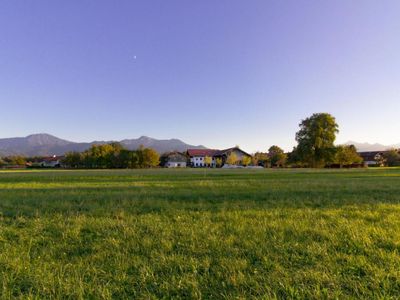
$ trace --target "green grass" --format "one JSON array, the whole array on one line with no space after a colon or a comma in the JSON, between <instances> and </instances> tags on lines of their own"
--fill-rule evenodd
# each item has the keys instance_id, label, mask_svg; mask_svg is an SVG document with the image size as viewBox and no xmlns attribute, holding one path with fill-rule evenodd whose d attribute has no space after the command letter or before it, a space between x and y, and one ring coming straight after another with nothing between
<instances>
[{"instance_id":1,"label":"green grass","mask_svg":"<svg viewBox=\"0 0 400 300\"><path fill-rule=\"evenodd\" d=\"M208 170L205 178L204 170L184 170L0 171L0 292L2 298L79 298L104 299L112 298L145 299L158 298L209 299L259 298L308 299L334 298L397 299L400 293L400 169L377 169L366 170Z\"/></svg>"}]
</instances>

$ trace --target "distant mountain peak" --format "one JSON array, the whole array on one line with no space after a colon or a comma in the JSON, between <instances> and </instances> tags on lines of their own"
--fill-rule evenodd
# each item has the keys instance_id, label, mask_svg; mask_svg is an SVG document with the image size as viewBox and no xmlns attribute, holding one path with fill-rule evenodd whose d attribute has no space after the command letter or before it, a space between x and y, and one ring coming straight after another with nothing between
<instances>
[{"instance_id":1,"label":"distant mountain peak","mask_svg":"<svg viewBox=\"0 0 400 300\"><path fill-rule=\"evenodd\" d=\"M40 134L35 134L29 135L25 138L28 143L33 146L52 145L60 145L60 146L68 144L72 142L67 141L46 133L38 133Z\"/></svg>"},{"instance_id":2,"label":"distant mountain peak","mask_svg":"<svg viewBox=\"0 0 400 300\"><path fill-rule=\"evenodd\" d=\"M138 140L154 140L154 139L144 135L143 135L139 137Z\"/></svg>"},{"instance_id":3,"label":"distant mountain peak","mask_svg":"<svg viewBox=\"0 0 400 300\"><path fill-rule=\"evenodd\" d=\"M398 144L389 145L385 145L377 143L372 143L364 142L362 143L353 141L349 141L343 144L348 145L354 145L357 149L359 152L374 151L382 151L394 148L400 148L400 143Z\"/></svg>"},{"instance_id":4,"label":"distant mountain peak","mask_svg":"<svg viewBox=\"0 0 400 300\"><path fill-rule=\"evenodd\" d=\"M26 138L39 137L47 137L58 138L50 134L46 133L34 133L36 134L31 134L27 136L26 137Z\"/></svg>"},{"instance_id":5,"label":"distant mountain peak","mask_svg":"<svg viewBox=\"0 0 400 300\"><path fill-rule=\"evenodd\" d=\"M38 133L36 134L32 134L25 137L26 139L30 139L32 140L37 139L37 140L41 139L56 140L63 140L53 135L45 133Z\"/></svg>"},{"instance_id":6,"label":"distant mountain peak","mask_svg":"<svg viewBox=\"0 0 400 300\"><path fill-rule=\"evenodd\" d=\"M89 148L94 144L103 144L111 141L96 141L85 143L78 143L64 140L50 134L44 133L39 133L37 134L32 134L25 137L7 138L0 139L0 154L4 156L13 155L39 156L62 155L70 151L83 151ZM189 148L206 148L203 146L196 146L187 144L178 139L160 140L143 135L137 139L127 139L119 141L122 145L131 150L137 149L141 145L152 148L161 154L162 153L172 151L185 151Z\"/></svg>"}]
</instances>

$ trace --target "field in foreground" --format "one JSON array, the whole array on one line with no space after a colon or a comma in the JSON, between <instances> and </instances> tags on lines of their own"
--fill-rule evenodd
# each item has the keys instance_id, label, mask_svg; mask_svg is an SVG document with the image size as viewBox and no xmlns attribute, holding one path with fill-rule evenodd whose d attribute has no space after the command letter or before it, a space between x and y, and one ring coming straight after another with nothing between
<instances>
[{"instance_id":1,"label":"field in foreground","mask_svg":"<svg viewBox=\"0 0 400 300\"><path fill-rule=\"evenodd\" d=\"M0 290L2 298L136 298L266 298L397 298L400 294L400 169L374 169L366 170L208 170L206 174L201 170L43 171L0 171Z\"/></svg>"}]
</instances>

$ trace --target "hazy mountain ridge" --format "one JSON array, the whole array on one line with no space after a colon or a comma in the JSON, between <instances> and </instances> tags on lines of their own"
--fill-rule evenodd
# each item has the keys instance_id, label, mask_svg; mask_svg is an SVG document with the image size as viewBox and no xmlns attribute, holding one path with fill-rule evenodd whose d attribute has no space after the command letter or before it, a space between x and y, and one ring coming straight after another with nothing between
<instances>
[{"instance_id":1,"label":"hazy mountain ridge","mask_svg":"<svg viewBox=\"0 0 400 300\"><path fill-rule=\"evenodd\" d=\"M74 142L62 139L49 134L42 133L40 134L33 134L26 137L4 138L0 140L0 155L4 156L13 155L36 156L62 155L69 151L84 151L94 144L102 144L111 142L113 141L96 141L85 143ZM184 143L184 142L178 139L160 140L144 136L137 139L125 139L119 142L127 148L131 150L137 149L141 145L155 149L157 152L162 153L169 151L184 151L189 148L206 148L202 145L196 146Z\"/></svg>"},{"instance_id":2,"label":"hazy mountain ridge","mask_svg":"<svg viewBox=\"0 0 400 300\"><path fill-rule=\"evenodd\" d=\"M34 134L24 137L4 138L0 139L0 156L16 155L33 156L39 156L62 155L69 151L84 151L94 144L105 144L113 141L108 141L76 142L68 141L46 133L42 133L40 134ZM142 136L136 139L126 139L119 141L122 145L131 150L137 149L141 145L155 149L157 152L162 153L170 151L184 151L190 148L207 148L201 145L198 146L187 144L178 139L156 139L146 136ZM361 143L353 141L349 141L345 143L346 145L354 144L358 151L381 151L393 148L400 148L400 144L384 145L377 143Z\"/></svg>"},{"instance_id":3,"label":"hazy mountain ridge","mask_svg":"<svg viewBox=\"0 0 400 300\"><path fill-rule=\"evenodd\" d=\"M395 148L396 149L400 148L400 143L398 144L388 145L384 145L377 143L370 143L364 142L366 143L361 143L353 141L349 141L344 144L349 145L354 145L357 149L357 150L361 152L374 151L382 151Z\"/></svg>"}]
</instances>

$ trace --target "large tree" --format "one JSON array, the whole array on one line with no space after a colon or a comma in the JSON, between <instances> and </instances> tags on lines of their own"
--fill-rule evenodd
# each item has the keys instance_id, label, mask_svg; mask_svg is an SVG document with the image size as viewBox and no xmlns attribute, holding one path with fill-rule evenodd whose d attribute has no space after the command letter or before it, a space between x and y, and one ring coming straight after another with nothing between
<instances>
[{"instance_id":1,"label":"large tree","mask_svg":"<svg viewBox=\"0 0 400 300\"><path fill-rule=\"evenodd\" d=\"M335 163L339 164L340 166L341 167L345 165L349 165L361 163L363 161L362 157L359 156L356 149L354 145L343 145L345 146L340 146L336 147Z\"/></svg>"},{"instance_id":2,"label":"large tree","mask_svg":"<svg viewBox=\"0 0 400 300\"><path fill-rule=\"evenodd\" d=\"M142 160L141 159L141 163L142 167L147 168L155 167L159 165L160 159L159 155L154 149L148 148L143 148L138 151L141 151L141 155L140 156Z\"/></svg>"},{"instance_id":3,"label":"large tree","mask_svg":"<svg viewBox=\"0 0 400 300\"><path fill-rule=\"evenodd\" d=\"M268 156L272 167L282 167L286 164L287 158L287 154L285 154L284 150L279 147L279 146L274 145L270 147L268 151Z\"/></svg>"},{"instance_id":4,"label":"large tree","mask_svg":"<svg viewBox=\"0 0 400 300\"><path fill-rule=\"evenodd\" d=\"M400 154L398 150L392 149L384 153L384 158L388 166L400 166Z\"/></svg>"},{"instance_id":5,"label":"large tree","mask_svg":"<svg viewBox=\"0 0 400 300\"><path fill-rule=\"evenodd\" d=\"M66 153L64 158L63 160L63 164L68 167L71 168L78 168L83 166L83 156L80 152L72 151Z\"/></svg>"},{"instance_id":6,"label":"large tree","mask_svg":"<svg viewBox=\"0 0 400 300\"><path fill-rule=\"evenodd\" d=\"M260 166L267 167L267 166L269 159L268 154L266 153L261 152L257 152L253 154L252 159L252 164L255 166Z\"/></svg>"},{"instance_id":7,"label":"large tree","mask_svg":"<svg viewBox=\"0 0 400 300\"><path fill-rule=\"evenodd\" d=\"M307 163L311 167L323 167L327 163L334 161L335 151L334 142L336 138L336 134L338 133L338 126L334 117L327 113L316 113L299 123L300 129L296 134L296 140L298 144L297 148L298 154L302 161Z\"/></svg>"}]
</instances>

